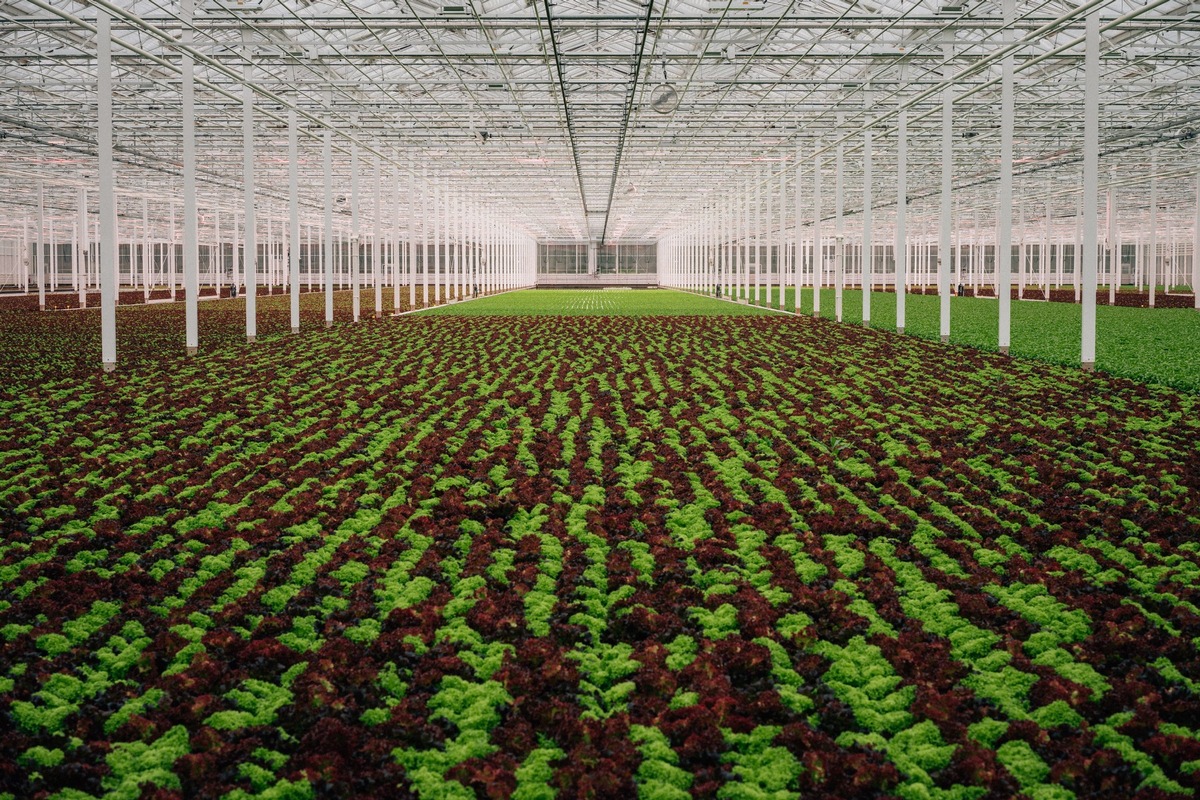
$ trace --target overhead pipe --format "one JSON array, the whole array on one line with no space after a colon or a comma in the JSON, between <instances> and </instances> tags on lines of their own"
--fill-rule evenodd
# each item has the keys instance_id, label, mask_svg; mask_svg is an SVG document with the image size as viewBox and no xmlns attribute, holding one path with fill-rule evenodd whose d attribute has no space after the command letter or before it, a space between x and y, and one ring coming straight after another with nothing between
<instances>
[{"instance_id":1,"label":"overhead pipe","mask_svg":"<svg viewBox=\"0 0 1200 800\"><path fill-rule=\"evenodd\" d=\"M1001 61L1005 56L1031 44L1043 37L1057 31L1078 17L1084 17L1093 9L1111 2L1111 0L1090 0L1030 32L1020 39L998 49L951 77L934 84L866 123L819 144L813 156L830 152L837 144L848 142L867 128L874 128L898 115L902 109L907 110L924 100L944 90L947 86L951 87ZM1049 51L1015 66L1015 72L1019 73L1046 60L1085 43L1086 34L1077 37ZM1170 0L1153 0L1145 5L1113 19L1101 26L1102 32L1118 27L1172 1ZM956 104L1000 82L1001 78L993 78L975 85L953 99ZM941 111L939 105L907 119L909 123L916 122ZM961 188L990 182L995 179L985 179L973 184L966 184ZM951 59L945 59L938 66L950 67Z\"/></svg>"},{"instance_id":2,"label":"overhead pipe","mask_svg":"<svg viewBox=\"0 0 1200 800\"><path fill-rule=\"evenodd\" d=\"M400 164L356 136L292 102L288 99L246 79L234 69L188 45L127 9L106 0L88 0L91 4L113 16L127 20L136 28L150 35L179 52L188 52L197 64L201 63L224 75L234 82L246 86L254 93L287 110L295 110L300 117L320 128L328 128L349 144L355 144L388 163L396 166ZM111 37L114 43L173 73L181 73L179 65L149 52L118 37ZM45 0L28 0L36 6L96 35L96 27L84 19L54 6ZM233 92L197 76L196 82L229 100L239 108L244 100ZM270 109L259 106L255 110L284 128L287 124L287 118ZM304 130L305 136L320 141L316 131ZM348 154L348 150L338 146L339 153Z\"/></svg>"},{"instance_id":3,"label":"overhead pipe","mask_svg":"<svg viewBox=\"0 0 1200 800\"><path fill-rule=\"evenodd\" d=\"M609 194L605 210L604 224L600 240L602 247L607 236L608 225L626 139L640 80L644 53L654 9L654 0L648 0L639 43L635 57L633 78L629 83L622 122L618 135L618 143L610 183Z\"/></svg>"},{"instance_id":4,"label":"overhead pipe","mask_svg":"<svg viewBox=\"0 0 1200 800\"><path fill-rule=\"evenodd\" d=\"M564 120L566 126L573 159L581 207L586 225L586 219L588 211L578 147L566 89L566 76L553 25L550 4L550 0L543 0L543 7L545 11L547 30L550 41L555 68L558 79L558 86L563 108Z\"/></svg>"}]
</instances>

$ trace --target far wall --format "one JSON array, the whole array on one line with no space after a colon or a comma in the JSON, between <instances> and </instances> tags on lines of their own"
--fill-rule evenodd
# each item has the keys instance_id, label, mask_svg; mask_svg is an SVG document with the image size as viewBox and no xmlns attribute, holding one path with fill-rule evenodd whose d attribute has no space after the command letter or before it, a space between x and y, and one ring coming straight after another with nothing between
<instances>
[{"instance_id":1,"label":"far wall","mask_svg":"<svg viewBox=\"0 0 1200 800\"><path fill-rule=\"evenodd\" d=\"M657 275L657 247L656 243L634 242L615 242L597 248L596 259L596 275ZM581 242L562 243L542 242L538 244L538 273L548 275L573 275L588 274L588 244Z\"/></svg>"}]
</instances>

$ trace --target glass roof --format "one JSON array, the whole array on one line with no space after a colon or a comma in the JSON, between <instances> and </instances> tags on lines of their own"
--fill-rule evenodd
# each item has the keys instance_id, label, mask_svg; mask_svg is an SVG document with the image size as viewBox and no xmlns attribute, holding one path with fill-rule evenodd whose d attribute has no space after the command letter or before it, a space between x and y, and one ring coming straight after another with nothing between
<instances>
[{"instance_id":1,"label":"glass roof","mask_svg":"<svg viewBox=\"0 0 1200 800\"><path fill-rule=\"evenodd\" d=\"M813 153L843 142L848 213L862 193L862 131L872 126L877 224L887 225L886 202L895 198L895 115L900 106L909 108L909 200L936 225L942 89L950 84L954 98L956 198L977 219L992 219L999 168L1000 69L1004 51L1013 46L1016 65L1015 199L1043 216L1049 199L1053 224L1072 225L1081 181L1084 16L1094 6L1102 14L1101 109L1101 184L1119 187L1123 225L1137 227L1149 202L1149 176L1156 170L1163 225L1191 226L1200 146L1200 2L1059 2L982 2L800 2L796 0L450 0L197 0L194 21L201 207L205 214L239 209L241 197L241 91L245 73L257 97L256 180L264 215L286 212L286 115L289 105L301 110L304 222L320 221L323 185L320 139L325 125L334 128L336 180L349 191L350 140L360 143L362 186L371 186L374 158L383 158L385 182L445 183L453 194L495 210L539 240L656 240L706 205L791 176L799 156L809 174ZM113 14L117 180L123 212L141 221L141 197L150 197L153 217L164 222L181 183L180 3L153 0L77 3L66 0L0 1L0 180L5 198L0 234L10 233L36 205L40 178L49 212L74 220L78 187L96 187L96 8ZM404 229L420 229L423 214L388 198L377 212ZM363 214L372 217L371 191L363 191Z\"/></svg>"}]
</instances>

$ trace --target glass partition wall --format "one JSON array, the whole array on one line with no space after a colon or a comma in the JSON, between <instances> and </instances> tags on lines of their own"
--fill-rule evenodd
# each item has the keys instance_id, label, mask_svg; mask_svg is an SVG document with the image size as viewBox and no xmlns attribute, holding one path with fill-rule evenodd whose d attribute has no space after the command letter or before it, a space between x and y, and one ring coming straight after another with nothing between
<instances>
[{"instance_id":1,"label":"glass partition wall","mask_svg":"<svg viewBox=\"0 0 1200 800\"><path fill-rule=\"evenodd\" d=\"M612 242L596 248L595 273L601 275L652 275L657 273L657 248L655 243L637 242ZM588 244L580 242L563 243L543 242L538 244L538 273L544 275L589 275Z\"/></svg>"}]
</instances>

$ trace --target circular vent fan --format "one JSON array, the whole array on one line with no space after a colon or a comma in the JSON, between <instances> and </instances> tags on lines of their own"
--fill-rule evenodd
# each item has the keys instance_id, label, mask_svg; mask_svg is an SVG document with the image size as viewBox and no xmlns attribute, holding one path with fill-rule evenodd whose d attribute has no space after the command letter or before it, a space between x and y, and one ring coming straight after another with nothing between
<instances>
[{"instance_id":1,"label":"circular vent fan","mask_svg":"<svg viewBox=\"0 0 1200 800\"><path fill-rule=\"evenodd\" d=\"M650 103L651 108L658 113L663 114L668 114L674 111L678 107L681 98L677 90L670 84L663 83L655 87L651 94Z\"/></svg>"}]
</instances>

